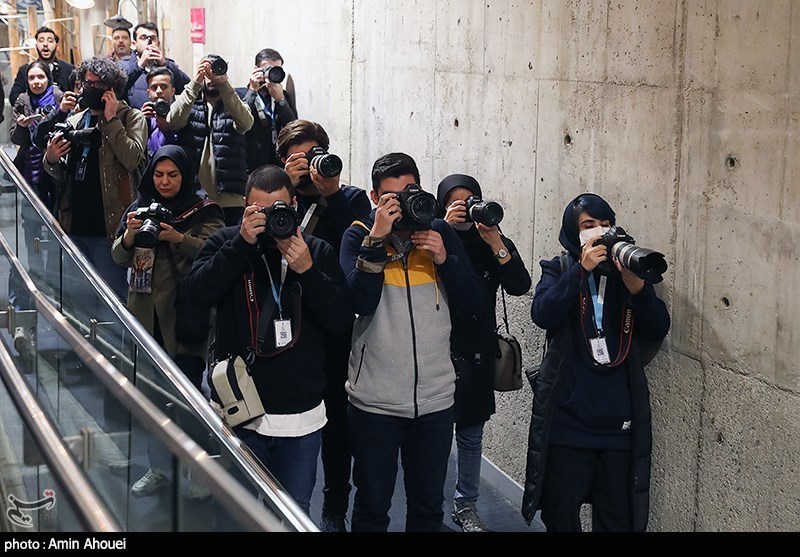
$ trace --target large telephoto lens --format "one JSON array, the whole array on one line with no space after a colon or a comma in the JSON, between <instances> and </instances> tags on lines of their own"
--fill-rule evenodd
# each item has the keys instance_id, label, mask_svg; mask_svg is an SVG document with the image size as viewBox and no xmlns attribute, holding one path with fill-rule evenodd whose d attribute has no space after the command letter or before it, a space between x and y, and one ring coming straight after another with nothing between
<instances>
[{"instance_id":1,"label":"large telephoto lens","mask_svg":"<svg viewBox=\"0 0 800 557\"><path fill-rule=\"evenodd\" d=\"M611 252L612 256L619 260L622 266L630 270L639 277L651 283L655 284L663 280L663 274L668 268L664 255L661 253L626 242L618 241L612 247Z\"/></svg>"},{"instance_id":2,"label":"large telephoto lens","mask_svg":"<svg viewBox=\"0 0 800 557\"><path fill-rule=\"evenodd\" d=\"M310 164L323 176L329 178L337 176L342 173L343 163L341 158L334 154L326 153L325 154L317 155L313 157Z\"/></svg>"}]
</instances>

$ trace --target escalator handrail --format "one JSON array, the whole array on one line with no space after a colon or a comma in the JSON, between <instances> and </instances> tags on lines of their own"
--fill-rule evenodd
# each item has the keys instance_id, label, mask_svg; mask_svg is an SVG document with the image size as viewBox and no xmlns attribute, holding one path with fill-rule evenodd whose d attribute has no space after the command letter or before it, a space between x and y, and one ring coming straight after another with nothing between
<instances>
[{"instance_id":1,"label":"escalator handrail","mask_svg":"<svg viewBox=\"0 0 800 557\"><path fill-rule=\"evenodd\" d=\"M140 323L118 299L115 294L69 237L27 182L4 149L0 149L0 162L15 184L34 208L45 225L67 254L72 259L122 324L130 331L139 345L183 396L196 413L217 436L219 441L226 447L264 497L268 498L280 513L299 530L315 529L315 525L274 477L260 462L247 445L243 443L214 411L202 395Z\"/></svg>"},{"instance_id":2,"label":"escalator handrail","mask_svg":"<svg viewBox=\"0 0 800 557\"><path fill-rule=\"evenodd\" d=\"M104 502L97 495L88 478L57 430L50 417L45 413L21 372L17 367L5 344L0 341L0 377L49 470L55 478L58 484L66 493L65 499L70 501L79 521L83 527L92 532L120 532L121 528Z\"/></svg>"}]
</instances>

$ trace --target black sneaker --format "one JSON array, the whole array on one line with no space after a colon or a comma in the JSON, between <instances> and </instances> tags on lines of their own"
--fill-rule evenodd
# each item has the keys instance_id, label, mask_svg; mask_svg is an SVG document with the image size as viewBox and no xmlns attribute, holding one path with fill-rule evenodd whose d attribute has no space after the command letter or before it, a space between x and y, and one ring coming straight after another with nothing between
<instances>
[{"instance_id":1,"label":"black sneaker","mask_svg":"<svg viewBox=\"0 0 800 557\"><path fill-rule=\"evenodd\" d=\"M332 515L332 514L323 513L321 523L321 532L347 532L345 515L341 514Z\"/></svg>"},{"instance_id":2,"label":"black sneaker","mask_svg":"<svg viewBox=\"0 0 800 557\"><path fill-rule=\"evenodd\" d=\"M468 503L466 504L454 504L451 516L453 521L462 528L463 532L487 532L491 531L482 523L474 503Z\"/></svg>"}]
</instances>

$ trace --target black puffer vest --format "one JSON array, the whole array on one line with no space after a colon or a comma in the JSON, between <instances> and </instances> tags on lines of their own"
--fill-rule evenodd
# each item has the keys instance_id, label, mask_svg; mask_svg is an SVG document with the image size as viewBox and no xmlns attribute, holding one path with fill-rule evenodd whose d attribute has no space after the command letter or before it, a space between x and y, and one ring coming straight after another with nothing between
<instances>
[{"instance_id":1,"label":"black puffer vest","mask_svg":"<svg viewBox=\"0 0 800 557\"><path fill-rule=\"evenodd\" d=\"M226 110L221 101L216 106L212 115L211 143L215 166L215 173L218 192L227 192L244 195L247 176L245 168L246 152L245 136L235 130L233 117ZM178 142L186 151L194 168L199 168L204 144L209 132L207 121L207 104L201 95L193 104L187 125L178 132Z\"/></svg>"}]
</instances>

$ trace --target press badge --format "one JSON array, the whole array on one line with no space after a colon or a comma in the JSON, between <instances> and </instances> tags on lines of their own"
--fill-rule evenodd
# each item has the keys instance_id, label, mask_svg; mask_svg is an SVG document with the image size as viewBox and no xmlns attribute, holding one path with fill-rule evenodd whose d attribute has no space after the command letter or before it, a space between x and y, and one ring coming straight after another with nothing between
<instances>
[{"instance_id":1,"label":"press badge","mask_svg":"<svg viewBox=\"0 0 800 557\"><path fill-rule=\"evenodd\" d=\"M292 341L291 320L280 319L274 320L275 338L275 342L276 348L280 348L286 346Z\"/></svg>"},{"instance_id":2,"label":"press badge","mask_svg":"<svg viewBox=\"0 0 800 557\"><path fill-rule=\"evenodd\" d=\"M610 363L610 358L609 358L607 345L604 337L590 339L592 354L595 361L601 364L606 364Z\"/></svg>"}]
</instances>

